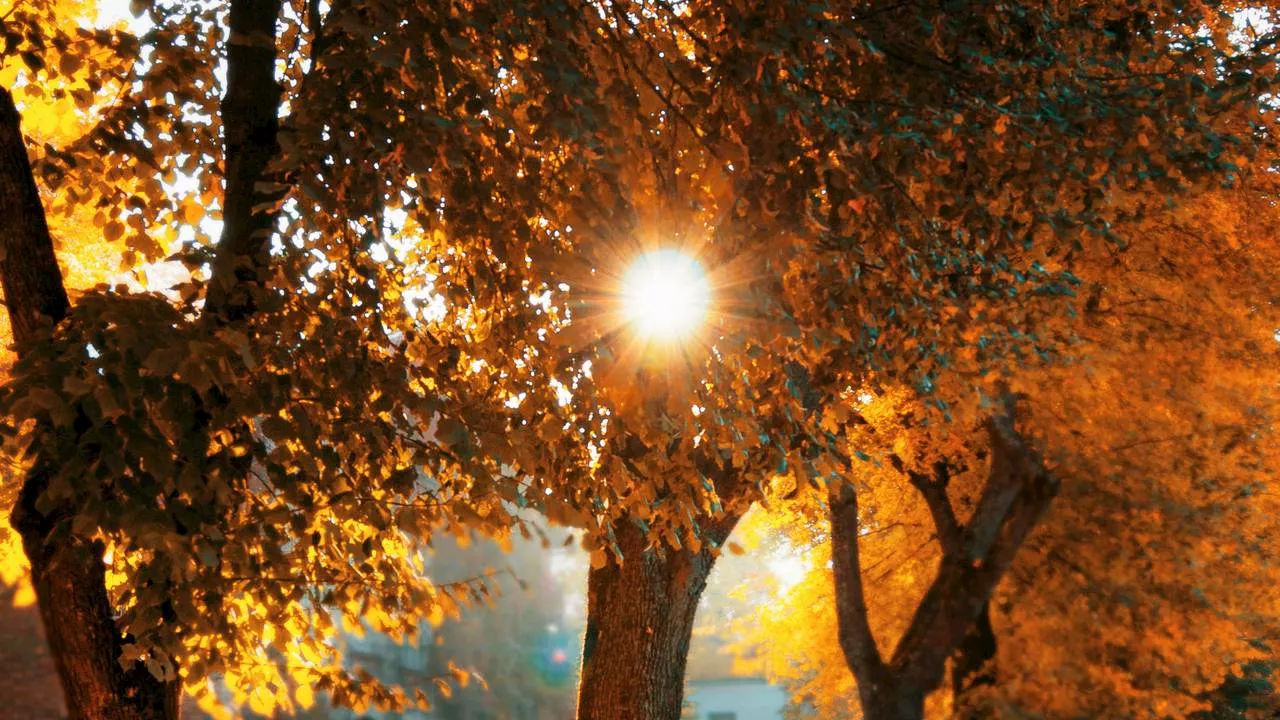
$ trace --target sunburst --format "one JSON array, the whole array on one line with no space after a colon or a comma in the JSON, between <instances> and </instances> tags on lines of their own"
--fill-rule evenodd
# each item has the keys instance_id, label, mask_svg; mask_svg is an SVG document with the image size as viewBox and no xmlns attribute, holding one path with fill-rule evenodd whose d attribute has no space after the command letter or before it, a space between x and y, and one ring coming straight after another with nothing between
<instances>
[{"instance_id":1,"label":"sunburst","mask_svg":"<svg viewBox=\"0 0 1280 720\"><path fill-rule=\"evenodd\" d=\"M700 264L694 258L679 251L667 249L648 252L634 260L623 276L621 288L621 310L626 322L640 338L648 342L673 343L686 341L701 327L709 311L711 296L710 283Z\"/></svg>"}]
</instances>

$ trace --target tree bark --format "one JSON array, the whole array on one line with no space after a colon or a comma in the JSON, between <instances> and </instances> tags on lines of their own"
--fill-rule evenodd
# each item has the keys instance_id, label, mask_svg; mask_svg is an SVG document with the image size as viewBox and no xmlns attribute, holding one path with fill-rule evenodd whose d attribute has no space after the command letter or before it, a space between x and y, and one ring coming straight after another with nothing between
<instances>
[{"instance_id":1,"label":"tree bark","mask_svg":"<svg viewBox=\"0 0 1280 720\"><path fill-rule=\"evenodd\" d=\"M125 638L117 626L106 587L102 545L71 535L65 526L58 528L60 511L44 515L34 509L34 501L44 484L36 473L28 477L12 516L31 566L31 575L47 640L60 678L69 717L78 720L168 720L179 717L180 682L159 680L140 662L131 662L127 669L118 661Z\"/></svg>"},{"instance_id":2,"label":"tree bark","mask_svg":"<svg viewBox=\"0 0 1280 720\"><path fill-rule=\"evenodd\" d=\"M922 720L926 689L911 686L896 677L893 668L884 661L874 638L868 619L858 543L858 501L855 489L847 485L829 490L829 506L831 527L832 559L839 644L850 668L856 679L863 716L869 720Z\"/></svg>"},{"instance_id":3,"label":"tree bark","mask_svg":"<svg viewBox=\"0 0 1280 720\"><path fill-rule=\"evenodd\" d=\"M118 662L123 642L106 589L102 547L69 533L69 507L59 507L43 513L36 507L56 458L38 454L21 490L10 520L23 541L47 639L64 691L69 717L87 720L160 720L177 717L180 683L159 681L142 664L132 663L127 669ZM69 304L20 128L20 118L8 89L0 88L0 276L17 349L20 354L40 341L42 333L66 317Z\"/></svg>"},{"instance_id":4,"label":"tree bark","mask_svg":"<svg viewBox=\"0 0 1280 720\"><path fill-rule=\"evenodd\" d=\"M53 245L21 132L19 114L7 89L0 87L0 277L15 343L20 351L37 339L41 330L61 321L69 311L69 303L55 255Z\"/></svg>"},{"instance_id":5,"label":"tree bark","mask_svg":"<svg viewBox=\"0 0 1280 720\"><path fill-rule=\"evenodd\" d=\"M614 530L624 558L620 565L613 557L605 567L590 570L588 581L588 618L584 640L577 720L678 720L682 711L685 670L696 610L716 558L706 548L700 552L646 549L648 538L639 528L623 520ZM704 529L704 543L721 545L742 516L734 514Z\"/></svg>"},{"instance_id":6,"label":"tree bark","mask_svg":"<svg viewBox=\"0 0 1280 720\"><path fill-rule=\"evenodd\" d=\"M917 688L898 687L892 684L880 686L877 691L861 697L862 717L868 720L923 720L926 694Z\"/></svg>"},{"instance_id":7,"label":"tree bark","mask_svg":"<svg viewBox=\"0 0 1280 720\"><path fill-rule=\"evenodd\" d=\"M990 618L989 603L984 605L980 614L958 649L952 660L952 687L954 696L958 698L971 688L995 684L995 676L988 664L995 658L998 649L997 640Z\"/></svg>"}]
</instances>

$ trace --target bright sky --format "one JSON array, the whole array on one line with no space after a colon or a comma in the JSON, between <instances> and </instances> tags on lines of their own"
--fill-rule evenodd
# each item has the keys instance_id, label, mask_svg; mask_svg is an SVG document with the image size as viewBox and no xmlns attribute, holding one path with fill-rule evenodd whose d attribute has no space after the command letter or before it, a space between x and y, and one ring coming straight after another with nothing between
<instances>
[{"instance_id":1,"label":"bright sky","mask_svg":"<svg viewBox=\"0 0 1280 720\"><path fill-rule=\"evenodd\" d=\"M145 17L136 19L130 9L130 0L99 0L97 24L100 27L108 27L120 22L126 23L130 32L136 35L144 33L151 28L151 22Z\"/></svg>"}]
</instances>

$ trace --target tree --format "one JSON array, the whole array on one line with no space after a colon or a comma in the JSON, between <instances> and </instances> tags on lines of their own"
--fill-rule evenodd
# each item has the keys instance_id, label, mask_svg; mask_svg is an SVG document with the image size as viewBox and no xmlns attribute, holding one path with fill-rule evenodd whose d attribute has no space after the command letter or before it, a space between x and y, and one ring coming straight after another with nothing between
<instances>
[{"instance_id":1,"label":"tree","mask_svg":"<svg viewBox=\"0 0 1280 720\"><path fill-rule=\"evenodd\" d=\"M779 330L776 341L716 328L715 359L695 368L685 402L711 413L691 412L681 427L675 401L662 410L676 419L664 437L645 437L614 455L639 455L660 466L610 469L611 481L678 474L682 457L708 447L722 456L693 469L715 490L701 525L714 545L785 459L805 475L836 483L845 452L836 436L849 419L841 393L868 380L915 387L938 403L939 416L987 415L999 458L981 518L980 546L960 546L984 561L984 568L947 572L910 644L921 649L900 683L867 681L882 671L851 583L845 587L849 661L864 668L865 701L878 710L905 701L905 717L920 712L924 696L941 682L944 662L982 612L990 592L1045 507L1053 484L1013 424L979 404L999 395L983 376L1017 356L1053 348L1053 318L1065 312L1074 279L1064 261L1111 226L1145 211L1152 193L1160 198L1238 169L1255 147L1256 94L1269 82L1269 37L1246 49L1225 41L1226 19L1188 7L1126 16L1109 9L1050 3L953 9L910 4L883 7L837 4L748 8L694 5L669 20L696 58L688 69L674 49L661 54L673 78L668 107L677 120L689 109L684 97L708 98L712 121L691 121L717 143L709 153L733 169L721 195L713 195L716 163L682 146L672 185L685 177L712 178L699 203L716 227L709 262L750 256L759 269L757 285L730 295L730 306ZM635 577L625 575L626 559L643 545L639 538L619 542L624 571L602 568L591 592L600 607L625 607L671 620L638 650L618 643L602 654L638 668L680 646L688 595L698 593L707 562L646 556ZM592 629L589 625L583 689L588 718L654 702L636 714L664 714L671 684L641 692L628 685L592 697ZM660 582L648 596L680 598L661 613L655 600L627 606L615 587ZM618 538L634 533L617 509L629 499L610 488L607 506ZM857 522L851 498L837 487L835 497L846 539ZM623 637L654 625L601 617ZM1185 119L1211 117L1213 122L1189 133ZM741 124L722 130L713 118L742 118ZM636 507L632 519L649 523L648 510ZM926 650L937 633L945 633L944 646ZM717 437L721 422L738 437ZM1003 527L1013 534L991 545Z\"/></svg>"},{"instance_id":2,"label":"tree","mask_svg":"<svg viewBox=\"0 0 1280 720\"><path fill-rule=\"evenodd\" d=\"M943 415L965 416L987 427L990 466L973 493L972 514L959 518L946 494L955 463L944 457L942 467L902 465L927 506L942 550L939 568L891 656L882 657L868 623L859 557L857 489L835 487L830 495L836 599L842 649L858 681L864 712L876 717L920 717L926 696L943 682L947 658L961 647L971 628L985 614L988 597L1056 492L1058 480L1016 428L998 389L999 367L994 378L960 381L925 376ZM1184 17L1162 16L1174 24L1140 31L1118 46L1112 39L1117 33L1114 17L1067 13L1059 16L1050 9L1038 17L1007 15L1011 34L998 44L999 54L973 53L973 72L980 80L984 67L1004 67L995 88L1016 71L1040 66L1045 60L1036 48L1053 37L1077 37L1074 45L1100 73L1053 75L1055 84L1063 81L1088 97L1093 83L1104 77L1125 87L1126 101L1150 109L1150 101L1162 106L1139 123L1132 145L1111 146L1101 179L1080 186L1084 201L1074 200L1070 177L1047 175L1060 184L1050 189L1031 178L1023 196L1010 199L1014 206L1042 192L1040 208L1029 206L997 220L998 231L1044 253L1050 268L1073 259L1078 244L1090 249L1089 229L1097 219L1112 224L1144 210L1124 197L1136 187L1155 179L1155 189L1174 190L1192 187L1207 170L1209 178L1224 168L1239 173L1242 159L1232 169L1176 152L1154 161L1147 125L1149 118L1186 118L1196 110L1166 106L1168 86L1146 87L1131 82L1137 67L1157 68L1168 77L1184 72L1181 83L1251 83L1260 78L1248 69L1231 70L1238 50L1221 31L1216 40L1188 41L1178 29L1185 23L1197 28L1222 23L1224 19L1193 12ZM985 347L986 329L969 327L980 342L953 355L942 342L929 348L938 356L937 374L960 380L965 370L983 375L986 361L1009 362ZM1004 319L1039 352L1053 352L1054 327L1044 305L1032 299ZM944 48L953 37L963 42L976 40L964 18L949 14L932 19ZM1022 221L1048 209L1057 241L1079 233L1074 241L1059 245ZM1248 111L1234 127L1247 144L1257 141L1252 111ZM1063 146L1059 143L1035 146L1035 129L1025 139L1032 154ZM1057 92L1048 89L1026 99L1046 112L1045 100ZM1029 260L1012 242L1007 249L1016 267ZM1115 158L1137 148L1137 168ZM924 218L946 220L945 210L931 211L927 203ZM1218 58L1207 73L1201 69L1204 57ZM990 167L998 173L1007 168L998 157ZM952 57L967 71L970 67L963 54ZM890 366L889 376L908 382ZM962 232L969 222L949 225ZM1003 200L995 205L999 212L1009 207ZM960 313L973 301L960 300Z\"/></svg>"},{"instance_id":3,"label":"tree","mask_svg":"<svg viewBox=\"0 0 1280 720\"><path fill-rule=\"evenodd\" d=\"M840 196L850 170L830 174L829 197L852 197L854 212L829 216L826 225L873 233L887 226L895 231L883 254L905 264L899 280L884 261L817 274L818 261L796 267L795 276L813 278L797 296L828 301L814 304L806 325L834 335L841 324L830 320L835 307L851 317L875 301L862 326L867 352L841 354L838 336L808 375L836 380L815 395L830 398L863 382L915 387L947 415L991 425L995 470L962 537L964 554L982 564L962 570L947 562L891 662L881 659L866 621L856 557L856 494L836 488L832 519L843 527L845 558L833 558L843 580L841 626L848 660L862 676L863 701L881 717L918 715L925 696L942 682L945 660L985 609L987 596L1044 507L1053 483L1014 426L982 403L1000 396L983 376L1008 364L1010 355L1055 352L1059 333L1053 317L1071 303L1051 301L1076 281L1067 271L1078 251L1097 252L1096 236L1112 237L1111 227L1147 211L1147 197L1186 190L1223 172L1238 174L1263 135L1246 86L1266 81L1270 37L1244 49L1227 38L1233 18L1190 9L1121 15L1043 4L994 15L928 9L908 4L865 16L874 50L861 66L830 71L840 52L821 47L822 61L804 65L804 76L827 84L821 91L845 100L842 110L877 129L878 111L904 127L900 134L884 134L898 144L890 171L877 173L882 146L845 141L850 155L869 147L854 177L867 185ZM1170 138L1186 139L1185 118L1200 116L1195 104L1229 98L1243 101L1241 115L1225 112L1192 143L1202 150L1172 149ZM969 127L962 111L956 130L945 119L968 103L1010 110L988 126ZM1246 153L1225 164L1213 157L1226 134ZM883 88L864 81L878 61L897 71ZM927 466L905 469L923 474L916 484L929 501L938 497ZM1185 106L1173 87L1215 87ZM851 414L840 400L831 408L833 431ZM1139 118L1118 135L1106 132L1123 116ZM939 514L938 535L945 538L956 523ZM882 246L857 234L857 253ZM1042 122L1024 126L1013 121L1021 112ZM874 106L857 115L855 97ZM781 37L811 37L799 30ZM1069 113L1058 103L1071 96ZM822 23L797 11L812 26ZM806 342L822 335L801 333ZM1206 31L1199 38L1184 28Z\"/></svg>"},{"instance_id":4,"label":"tree","mask_svg":"<svg viewBox=\"0 0 1280 720\"><path fill-rule=\"evenodd\" d=\"M46 541L56 525L55 513L39 511L35 502L48 486L53 458L39 458L20 494L13 526L22 535L46 628L68 695L68 702L80 716L109 717L164 717L177 712L177 695L140 666L122 669L115 662L119 639L106 591L100 549L76 538L58 543ZM19 118L10 93L0 90L0 127L4 174L0 192L5 201L3 216L9 233L5 239L4 265L1 271L15 346L23 352L37 343L44 325L63 321L70 308L18 126Z\"/></svg>"},{"instance_id":5,"label":"tree","mask_svg":"<svg viewBox=\"0 0 1280 720\"><path fill-rule=\"evenodd\" d=\"M119 32L100 36L106 50L95 55L55 18L49 3L23 4L8 17L6 54L25 65L12 82L33 94L53 75L87 76L90 91L71 94L80 109L101 119L90 131L63 146L34 149L34 176L68 190L55 196L54 213L90 206L106 240L127 239L126 264L159 256L159 238L187 235L196 279L167 297L101 290L83 295L50 337L26 346L3 396L13 456L38 459L26 497L28 549L88 546L78 559L86 571L109 559L111 575L75 586L94 594L102 640L82 654L102 668L126 667L148 684L135 659L171 687L178 675L194 689L216 672L256 710L309 699L312 684L351 704L403 705L403 696L342 671L329 645L328 607L393 632L410 632L417 615L457 604L421 576L410 543L450 518L493 529L512 523L511 507L536 498L523 475L542 468L517 461L505 407L532 372L540 399L553 401L542 364L484 365L489 346L509 341L518 361L556 327L555 316L523 299L550 286L526 270L535 258L572 255L573 245L547 231L548 217L569 218L596 200L571 191L617 184L615 161L642 146L602 149L613 128L655 119L652 106L604 118L601 88L579 86L585 69L608 49L615 68L624 58L616 41L592 44L605 19L552 6L337 3L329 10L244 1L226 7L158 3L144 9L155 28L139 41ZM223 222L216 249L203 248L205 212ZM115 95L96 93L107 54ZM215 71L225 28L226 86ZM635 97L614 84L614 99L626 108ZM170 190L162 181L181 178L191 190ZM94 690L106 704L130 695ZM51 261L42 280L59 285ZM14 156L24 155L15 123Z\"/></svg>"},{"instance_id":6,"label":"tree","mask_svg":"<svg viewBox=\"0 0 1280 720\"><path fill-rule=\"evenodd\" d=\"M1129 245L1108 262L1081 274L1091 288L1082 317L1080 354L1089 382L1074 382L1062 371L1033 380L1043 408L1036 422L1072 481L1028 564L1010 577L1010 592L1026 599L1008 609L999 667L1003 696L1022 706L1044 706L1050 697L1062 712L1133 717L1192 712L1227 673L1268 656L1256 643L1272 637L1271 609L1257 601L1274 580L1274 558L1263 540L1275 533L1268 467L1275 452L1274 333L1278 316L1263 274L1274 257L1275 202L1269 174L1260 171L1236 187L1202 194L1125 232ZM1063 670L1058 680L1005 660L1027 646L1053 647ZM1094 699L1070 698L1062 683L1107 688ZM1063 620L1106 631L1062 636ZM1149 651L1140 655L1117 649L1139 643ZM1092 607L1087 617L1066 608Z\"/></svg>"},{"instance_id":7,"label":"tree","mask_svg":"<svg viewBox=\"0 0 1280 720\"><path fill-rule=\"evenodd\" d=\"M73 495L63 458L50 451L60 443L93 452L84 437L94 424L101 426L105 409L99 406L96 421L83 406L65 406L56 395L42 404L43 413L28 414L10 406L19 423L30 416L40 440L14 510L11 523L22 537L45 626L72 713L78 717L170 717L176 715L180 690L172 665L133 663L125 652L107 592L102 544L79 532L67 533L67 523L80 524L82 516L68 496ZM11 235L6 236L4 267L0 269L15 343L29 372L51 323L54 327L67 317L70 307L22 137L18 112L8 91L0 89L0 118L3 133L4 213ZM250 239L259 225L272 222L270 214L249 210L263 199L257 188L264 180L264 170L273 153L275 127L274 102L267 105L269 116L251 116L277 86L270 76L274 52L268 56L263 84L261 52L233 41L229 60L227 113L227 163L244 175L230 184L223 203L242 207L224 216L226 231L220 255L233 258L246 252L245 243L265 244L265 238ZM273 37L278 4L240 5L233 10L232 33L257 34L265 25L268 39ZM41 48L47 40L36 23L47 8L39 5L18 16L9 47L27 42ZM57 74L71 75L79 60L68 51L69 35L55 27L48 41L64 55ZM32 74L47 68L45 59L29 49L22 56ZM254 144L265 137L268 146L260 151ZM76 103L90 105L91 92ZM262 158L246 163L245 158L256 153Z\"/></svg>"},{"instance_id":8,"label":"tree","mask_svg":"<svg viewBox=\"0 0 1280 720\"><path fill-rule=\"evenodd\" d=\"M1268 174L1259 173L1230 189L1212 189L1115 231L1125 240L1111 252L1080 258L1073 268L1083 285L1081 313L1070 326L1070 361L1025 366L1013 385L1027 396L1025 425L1046 449L1063 484L1061 496L991 597L984 687L956 683L952 698L936 697L977 716L1038 712L1055 717L1182 717L1204 707L1212 692L1270 657L1259 639L1271 637L1275 614L1265 602L1277 572L1271 552L1258 542L1275 534L1267 459L1274 455L1275 388L1272 338L1279 319L1264 276L1274 261L1275 206ZM940 467L951 475L913 476L912 467L928 470L946 437L900 424L912 407L911 392L867 394L855 407L875 431L849 441L879 461L858 472L867 500L860 543L869 616L880 644L891 646L904 634L916 602L931 583L945 540L923 500L945 476L947 499L962 519L973 510L983 461L950 461ZM831 608L832 577L818 569L765 617L756 639L773 648L767 668L790 685L799 701L813 702L829 717L846 717L840 706L852 689L848 670L834 665L836 620L831 610L799 622L791 616L800 608ZM830 552L820 501L801 498L792 515L806 521L791 528L817 553L809 566L823 569ZM953 681L965 675L961 656L950 658ZM952 439L953 458L972 453ZM909 457L906 466L895 468L894 457Z\"/></svg>"},{"instance_id":9,"label":"tree","mask_svg":"<svg viewBox=\"0 0 1280 720\"><path fill-rule=\"evenodd\" d=\"M176 300L101 292L84 296L51 340L26 350L1 403L22 429L14 444L57 468L44 502L65 511L72 541L102 540L129 581L115 589L126 660L140 658L163 678L224 672L256 708L287 702L292 685L311 682L350 703L404 704L404 697L341 671L326 640L326 606L407 633L419 613L451 604L419 571L411 543L446 522L499 530L515 522L513 507L537 506L554 521L580 527L593 558L578 715L583 718L677 717L693 614L720 544L780 470L836 486L855 456L841 443L843 392L873 377L972 408L976 373L1038 346L1039 313L1062 307L1073 280L1062 261L1078 241L1146 207L1140 198L1230 171L1252 150L1255 101L1271 80L1266 47L1217 46L1198 34L1202 24L1224 25L1197 6L1155 7L1147 17L1065 3L953 6L854 3L682 4L336 2L331 7L232 0L226 89L215 74L223 6L152 6L155 28L121 80L122 99L83 140L36 157L36 176L68 188L67 205L103 204L103 236L131 235L138 252L154 254L161 228L189 227L216 202L224 224L217 247L187 254L207 282L187 285ZM615 281L646 235L671 238L711 269L719 310L697 343L647 347L619 324ZM41 4L17 12L13 47L35 79L54 69ZM182 171L199 189L173 199L157 179ZM128 195L115 182L127 175L145 186Z\"/></svg>"},{"instance_id":10,"label":"tree","mask_svg":"<svg viewBox=\"0 0 1280 720\"><path fill-rule=\"evenodd\" d=\"M163 239L200 221L204 203L218 203L222 237L210 255L211 282L186 284L175 298L103 289L83 294L70 310L11 94L4 92L4 287L19 358L2 396L10 456L27 468L12 521L24 544L71 714L76 717L172 717L180 678L197 692L217 672L259 712L276 705L309 704L313 684L355 705L404 706L405 696L343 671L326 639L333 631L328 609L369 619L384 631L407 632L421 614L457 607L445 589L427 581L407 542L436 522L457 474L422 430L440 404L427 388L410 382L409 362L372 318L353 265L297 286L302 253L271 259L272 228L304 216L282 206L306 166L305 142L284 151L277 126L283 89L274 77L280 3L248 0L225 7L157 6L147 9L156 28L145 39L146 54L132 36L59 25L53 3L20 3L6 16L6 54L25 65L12 82L29 96L48 87L100 121L81 137L35 155L34 170L44 182L66 188L50 207L55 212L91 207L108 242L131 230L130 250L154 258ZM307 43L317 77L348 17L334 9L326 42L319 14L286 16L282 41ZM321 143L320 121L295 110L284 123ZM180 172L195 179L196 190L173 197L162 181ZM228 31L225 85L213 74L222 27ZM300 109L321 83L290 83L290 100ZM103 78L117 90L113 103L99 98ZM345 180L330 172L320 178L332 188ZM429 486L417 481L423 467L432 473ZM486 500L494 523L502 507ZM45 80L71 77L67 87Z\"/></svg>"}]
</instances>

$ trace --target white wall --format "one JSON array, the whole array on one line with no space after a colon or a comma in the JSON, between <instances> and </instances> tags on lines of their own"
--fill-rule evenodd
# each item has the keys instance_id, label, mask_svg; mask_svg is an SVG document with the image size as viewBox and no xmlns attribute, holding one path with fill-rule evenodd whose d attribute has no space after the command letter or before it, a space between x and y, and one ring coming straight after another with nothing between
<instances>
[{"instance_id":1,"label":"white wall","mask_svg":"<svg viewBox=\"0 0 1280 720\"><path fill-rule=\"evenodd\" d=\"M688 685L686 696L688 701L694 708L696 720L708 720L712 713L735 713L734 720L781 720L786 699L785 693L781 688L769 685L764 680L756 678L734 678L722 680L693 682Z\"/></svg>"}]
</instances>

